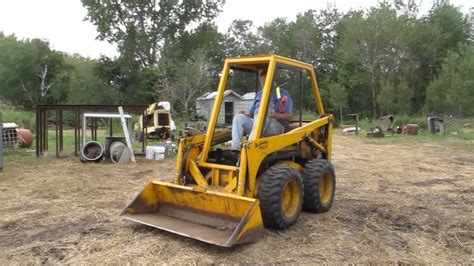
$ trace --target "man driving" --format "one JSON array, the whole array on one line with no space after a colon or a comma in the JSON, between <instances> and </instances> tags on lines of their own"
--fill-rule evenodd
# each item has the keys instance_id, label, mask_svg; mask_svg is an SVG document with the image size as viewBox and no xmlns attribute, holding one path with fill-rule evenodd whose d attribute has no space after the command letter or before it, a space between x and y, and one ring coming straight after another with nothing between
<instances>
[{"instance_id":1,"label":"man driving","mask_svg":"<svg viewBox=\"0 0 474 266\"><path fill-rule=\"evenodd\" d=\"M266 118L262 136L266 137L283 133L289 122L292 116L292 105L293 103L288 91L279 87L272 86L272 89L268 105L268 117ZM244 135L250 134L249 138L251 138L254 131L256 118L258 114L264 85L266 80L267 70L260 70L259 77L260 84L262 89L257 92L253 104L247 113L242 113L238 114L233 118L232 131L232 143L231 150L239 150Z\"/></svg>"}]
</instances>

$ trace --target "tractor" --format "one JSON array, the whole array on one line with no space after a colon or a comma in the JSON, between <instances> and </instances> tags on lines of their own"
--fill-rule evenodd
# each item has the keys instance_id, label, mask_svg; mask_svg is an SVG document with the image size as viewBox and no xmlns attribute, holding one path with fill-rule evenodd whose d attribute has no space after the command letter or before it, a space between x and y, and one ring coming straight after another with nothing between
<instances>
[{"instance_id":1,"label":"tractor","mask_svg":"<svg viewBox=\"0 0 474 266\"><path fill-rule=\"evenodd\" d=\"M229 58L225 60L223 69L206 132L191 130L179 139L176 168L177 174L173 182L151 181L121 213L124 218L219 246L227 247L256 240L262 235L265 227L279 230L283 230L295 224L302 211L320 213L328 211L334 200L336 183L335 170L330 161L332 149L333 116L324 112L314 69L310 64L276 55L264 55L260 56ZM226 90L241 87L247 90L258 90L258 72L266 69L266 77L262 87L260 107L260 111L255 117L251 136L241 142L240 148L237 152L228 150L226 145L232 138L232 128L219 120L220 114L225 111L225 117L239 112L238 107L225 103L223 97ZM292 117L282 134L267 136L263 134L265 122L268 115L270 94L278 82L277 78L293 80L291 93L294 98ZM247 78L237 78L237 73L245 73Z\"/></svg>"}]
</instances>

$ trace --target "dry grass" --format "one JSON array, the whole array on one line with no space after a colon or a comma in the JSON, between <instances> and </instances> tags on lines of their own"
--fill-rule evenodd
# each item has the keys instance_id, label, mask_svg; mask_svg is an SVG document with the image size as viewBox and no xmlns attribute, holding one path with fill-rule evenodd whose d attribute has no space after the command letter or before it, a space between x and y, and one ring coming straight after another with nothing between
<instances>
[{"instance_id":1,"label":"dry grass","mask_svg":"<svg viewBox=\"0 0 474 266\"><path fill-rule=\"evenodd\" d=\"M384 140L370 140L360 137L337 135L335 139L334 161L338 178L336 200L331 211L325 214L302 214L297 224L285 231L266 231L262 239L251 244L224 249L123 220L118 215L127 202L153 177L173 178L175 161L169 160L157 163L140 160L138 165L82 164L76 159L22 161L8 165L0 176L0 263L94 263L218 263L227 262L264 263L389 262L418 263L473 263L474 231L473 217L474 191L474 155L453 147L444 147L436 143L413 144L391 143Z\"/></svg>"}]
</instances>

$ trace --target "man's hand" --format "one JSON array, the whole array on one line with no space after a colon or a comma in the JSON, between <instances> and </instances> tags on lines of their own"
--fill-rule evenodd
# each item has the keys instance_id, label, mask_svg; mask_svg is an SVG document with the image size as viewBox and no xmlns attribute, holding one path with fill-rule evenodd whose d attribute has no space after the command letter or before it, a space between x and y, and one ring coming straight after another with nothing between
<instances>
[{"instance_id":1,"label":"man's hand","mask_svg":"<svg viewBox=\"0 0 474 266\"><path fill-rule=\"evenodd\" d=\"M269 111L268 116L269 114L269 117L277 118L275 116L276 113L274 108L270 108Z\"/></svg>"},{"instance_id":2,"label":"man's hand","mask_svg":"<svg viewBox=\"0 0 474 266\"><path fill-rule=\"evenodd\" d=\"M244 110L241 110L237 113L239 114L243 114L251 118L253 117L251 113L245 112Z\"/></svg>"},{"instance_id":3,"label":"man's hand","mask_svg":"<svg viewBox=\"0 0 474 266\"><path fill-rule=\"evenodd\" d=\"M292 115L291 113L281 113L275 112L275 110L274 108L270 108L268 114L268 116L279 120L288 121L291 119Z\"/></svg>"}]
</instances>

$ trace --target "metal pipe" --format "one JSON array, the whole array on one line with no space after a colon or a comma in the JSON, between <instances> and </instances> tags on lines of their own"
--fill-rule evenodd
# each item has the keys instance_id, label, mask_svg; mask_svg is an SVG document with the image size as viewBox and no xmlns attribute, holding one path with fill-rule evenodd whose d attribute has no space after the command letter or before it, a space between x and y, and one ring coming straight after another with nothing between
<instances>
[{"instance_id":1,"label":"metal pipe","mask_svg":"<svg viewBox=\"0 0 474 266\"><path fill-rule=\"evenodd\" d=\"M36 137L35 135L36 141L36 156L39 157L40 155L40 145L39 141L40 133L40 124L39 113L40 108L37 104L36 109L36 115L35 119L36 121L35 129ZM0 111L0 115L1 117L1 113ZM0 122L1 124L1 120Z\"/></svg>"},{"instance_id":2,"label":"metal pipe","mask_svg":"<svg viewBox=\"0 0 474 266\"><path fill-rule=\"evenodd\" d=\"M321 150L321 151L325 152L326 150L322 145L317 142L312 138L308 136L306 136L305 139L307 141L314 147Z\"/></svg>"},{"instance_id":3,"label":"metal pipe","mask_svg":"<svg viewBox=\"0 0 474 266\"><path fill-rule=\"evenodd\" d=\"M55 142L56 154L56 158L59 158L59 143L58 139L59 133L59 112L57 109L56 113L56 117L55 130Z\"/></svg>"},{"instance_id":4,"label":"metal pipe","mask_svg":"<svg viewBox=\"0 0 474 266\"><path fill-rule=\"evenodd\" d=\"M129 162L131 159L131 155L130 151L127 147L126 144L121 141L114 141L109 144L108 152L110 157L110 160L114 163L125 162ZM126 157L124 158L121 157Z\"/></svg>"},{"instance_id":5,"label":"metal pipe","mask_svg":"<svg viewBox=\"0 0 474 266\"><path fill-rule=\"evenodd\" d=\"M113 131L112 118L109 118L109 136L113 136Z\"/></svg>"},{"instance_id":6,"label":"metal pipe","mask_svg":"<svg viewBox=\"0 0 474 266\"><path fill-rule=\"evenodd\" d=\"M86 142L86 136L85 138L86 128L86 118L83 113L82 116L82 147L85 146Z\"/></svg>"},{"instance_id":7,"label":"metal pipe","mask_svg":"<svg viewBox=\"0 0 474 266\"><path fill-rule=\"evenodd\" d=\"M78 153L78 146L77 148L78 138L78 112L75 112L74 123L74 153L76 157Z\"/></svg>"},{"instance_id":8,"label":"metal pipe","mask_svg":"<svg viewBox=\"0 0 474 266\"><path fill-rule=\"evenodd\" d=\"M49 150L48 143L48 110L43 110L43 149L44 151L48 151Z\"/></svg>"},{"instance_id":9,"label":"metal pipe","mask_svg":"<svg viewBox=\"0 0 474 266\"><path fill-rule=\"evenodd\" d=\"M81 150L81 154L83 158L87 161L92 162L98 162L103 159L102 158L104 154L104 147L99 143L95 141L91 141L87 143L86 143Z\"/></svg>"},{"instance_id":10,"label":"metal pipe","mask_svg":"<svg viewBox=\"0 0 474 266\"><path fill-rule=\"evenodd\" d=\"M64 148L63 127L63 111L61 110L59 110L59 154L62 156Z\"/></svg>"},{"instance_id":11,"label":"metal pipe","mask_svg":"<svg viewBox=\"0 0 474 266\"><path fill-rule=\"evenodd\" d=\"M299 102L300 100L299 107L299 125L301 128L302 124L302 107L303 103L302 90L302 73L300 69L299 74Z\"/></svg>"},{"instance_id":12,"label":"metal pipe","mask_svg":"<svg viewBox=\"0 0 474 266\"><path fill-rule=\"evenodd\" d=\"M141 118L142 126L141 131L143 135L142 144L142 152L146 151L145 150L146 143L145 139L146 137L144 129L145 127L144 122L144 118L146 113L146 109L145 109L142 114L142 120ZM138 140L140 141L140 136L138 136Z\"/></svg>"}]
</instances>

